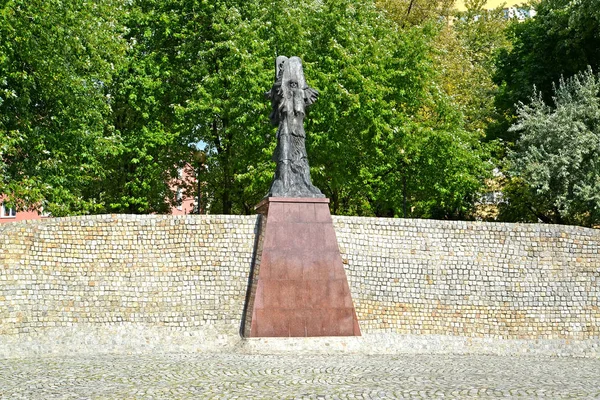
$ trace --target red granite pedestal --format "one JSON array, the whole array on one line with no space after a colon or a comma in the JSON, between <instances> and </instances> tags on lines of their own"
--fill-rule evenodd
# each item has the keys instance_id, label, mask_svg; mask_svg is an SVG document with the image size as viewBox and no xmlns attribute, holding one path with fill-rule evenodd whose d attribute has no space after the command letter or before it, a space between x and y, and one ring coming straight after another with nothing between
<instances>
[{"instance_id":1,"label":"red granite pedestal","mask_svg":"<svg viewBox=\"0 0 600 400\"><path fill-rule=\"evenodd\" d=\"M257 206L257 211L264 216L257 248L250 293L247 305L244 331L245 337L300 337L323 336L360 336L360 331L328 206L329 200L324 198L267 198Z\"/></svg>"}]
</instances>

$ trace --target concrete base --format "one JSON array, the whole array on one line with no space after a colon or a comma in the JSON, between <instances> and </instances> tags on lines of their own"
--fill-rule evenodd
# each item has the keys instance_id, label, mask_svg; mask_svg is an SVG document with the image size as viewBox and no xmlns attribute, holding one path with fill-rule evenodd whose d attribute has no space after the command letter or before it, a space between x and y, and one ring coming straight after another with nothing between
<instances>
[{"instance_id":1,"label":"concrete base","mask_svg":"<svg viewBox=\"0 0 600 400\"><path fill-rule=\"evenodd\" d=\"M304 337L327 336L361 336L328 205L329 200L322 198L269 198L258 204L257 209L266 219L258 246L251 293L248 302L245 337Z\"/></svg>"},{"instance_id":2,"label":"concrete base","mask_svg":"<svg viewBox=\"0 0 600 400\"><path fill-rule=\"evenodd\" d=\"M138 324L122 324L95 326L79 325L68 328L49 328L39 332L26 335L0 335L0 364L2 359L48 356L61 356L112 354L146 354L157 355L169 353L191 354L197 353L272 354L313 355L358 354L371 355L410 355L417 354L440 355L477 355L575 357L600 358L600 339L576 341L561 339L515 340L436 335L403 335L390 332L369 333L364 331L362 337L346 337L280 338L274 337L241 339L234 325L228 331L203 326L197 330L180 331L169 328Z\"/></svg>"}]
</instances>

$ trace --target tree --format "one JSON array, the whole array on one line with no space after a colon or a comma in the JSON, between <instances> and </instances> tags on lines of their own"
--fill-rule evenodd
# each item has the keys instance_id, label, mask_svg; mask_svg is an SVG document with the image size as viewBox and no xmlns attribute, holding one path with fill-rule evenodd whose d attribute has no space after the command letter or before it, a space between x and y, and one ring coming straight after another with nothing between
<instances>
[{"instance_id":1,"label":"tree","mask_svg":"<svg viewBox=\"0 0 600 400\"><path fill-rule=\"evenodd\" d=\"M498 86L491 80L496 67L494 61L499 51L510 48L510 44L505 34L506 28L510 23L501 7L489 10L484 8L486 0L466 0L466 11L456 12L453 16L452 24L440 24L440 32L435 44L436 49L435 58L439 66L437 78L441 87L464 117L464 129L480 141L484 141L489 124L496 118L496 111L493 100L498 91ZM476 218L493 218L497 213L497 207L478 204L475 209ZM499 186L502 182L499 177L489 178L481 189L482 195L492 194L499 190ZM496 141L488 141L482 146L494 154L500 147ZM494 157L490 157L489 164L498 164Z\"/></svg>"},{"instance_id":2,"label":"tree","mask_svg":"<svg viewBox=\"0 0 600 400\"><path fill-rule=\"evenodd\" d=\"M176 203L176 194L169 184L178 178L178 170L186 167L186 163L192 160L188 136L182 135L176 128L175 105L180 102L184 92L182 81L178 68L187 68L176 60L176 53L181 46L181 40L175 37L174 30L179 21L159 6L164 2L140 1L131 3L126 13L122 13L121 21L127 28L128 51L109 88L111 111L109 118L121 140L121 151L106 158L105 165L112 178L103 182L101 193L106 212L136 213L167 212ZM195 190L190 187L189 196L195 196Z\"/></svg>"},{"instance_id":3,"label":"tree","mask_svg":"<svg viewBox=\"0 0 600 400\"><path fill-rule=\"evenodd\" d=\"M482 159L483 151L476 137L464 131L462 117L436 83L432 44L437 30L431 25L401 29L394 21L384 18L374 5L367 2L338 1L325 3L315 11L312 22L307 24L311 45L302 50L308 63L307 75L322 95L311 112L308 132L312 133L313 149L311 164L314 168L314 182L331 198L333 211L339 213L386 216L409 216L455 218L466 215L486 167Z\"/></svg>"},{"instance_id":4,"label":"tree","mask_svg":"<svg viewBox=\"0 0 600 400\"><path fill-rule=\"evenodd\" d=\"M447 19L451 14L456 0L437 0L433 1L419 0L378 0L377 5L386 11L393 20L400 24L402 28L420 25L436 20L442 17Z\"/></svg>"},{"instance_id":5,"label":"tree","mask_svg":"<svg viewBox=\"0 0 600 400\"><path fill-rule=\"evenodd\" d=\"M114 0L101 0L93 2L67 2L55 0L42 1L7 0L0 7L0 142L0 191L21 209L43 205L44 209L56 216L96 212L102 207L97 195L99 185L108 177L102 161L109 155L119 151L120 139L106 119L111 110L106 90L125 50L121 26L115 17L122 7Z\"/></svg>"},{"instance_id":6,"label":"tree","mask_svg":"<svg viewBox=\"0 0 600 400\"><path fill-rule=\"evenodd\" d=\"M172 72L180 75L180 95L175 107L180 135L190 143L202 142L206 144L207 170L205 177L210 196L210 211L214 213L249 213L267 191L269 179L260 171L266 171L269 157L265 137L269 130L268 119L268 103L263 96L271 83L273 71L273 54L268 39L269 24L264 22L269 9L259 1L229 1L209 2L187 1L168 10L175 20L171 34L177 42L171 55L173 62L178 68Z\"/></svg>"},{"instance_id":7,"label":"tree","mask_svg":"<svg viewBox=\"0 0 600 400\"><path fill-rule=\"evenodd\" d=\"M167 59L171 69L165 65L163 82L178 81L169 90L173 99L179 143L203 142L207 147L207 188L212 195L211 212L248 213L267 191L274 169L270 159L275 143L274 138L264 139L275 132L268 122L269 105L262 95L272 85L275 54L297 55L303 58L307 80L322 93L307 118L307 144L314 182L331 198L333 211L337 213L374 215L405 215L424 216L464 216L485 168L478 140L462 129L462 120L447 97L431 81L435 74L432 56L433 29L429 26L401 30L370 2L347 0L305 2L223 1L208 3L190 0L182 2L158 2L152 6L155 13L148 36L157 39L144 54L155 52L157 59Z\"/></svg>"},{"instance_id":8,"label":"tree","mask_svg":"<svg viewBox=\"0 0 600 400\"><path fill-rule=\"evenodd\" d=\"M453 100L459 107L465 118L465 128L469 131L484 135L488 125L495 116L495 110L493 104L493 99L498 90L498 86L491 80L495 70L494 60L499 52L509 48L510 44L505 34L506 28L509 22L505 17L502 7L490 10L484 9L486 0L466 0L466 11L455 13L452 24L445 24L441 27L439 37L435 42L437 50L436 59L440 66L440 75L442 88Z\"/></svg>"},{"instance_id":9,"label":"tree","mask_svg":"<svg viewBox=\"0 0 600 400\"><path fill-rule=\"evenodd\" d=\"M514 22L509 30L512 47L501 52L496 62L497 68L494 78L500 89L495 101L500 116L496 124L488 132L488 138L501 138L510 143L514 143L518 138L518 130L507 130L516 117L516 104L527 101L536 87L548 104L551 100L553 82L557 82L561 76L569 77L584 69L589 65L596 70L600 65L600 0L583 0L579 1L559 0L542 0L535 4L536 16L523 22Z\"/></svg>"},{"instance_id":10,"label":"tree","mask_svg":"<svg viewBox=\"0 0 600 400\"><path fill-rule=\"evenodd\" d=\"M178 169L192 162L192 147L205 145L206 165L203 177L209 196L210 213L249 213L267 191L275 167L270 158L275 144L274 129L268 123L269 104L263 95L273 82L273 61L277 54L297 55L303 58L307 79L322 94L307 118L307 143L314 182L332 199L333 212L345 214L458 218L466 215L486 169L486 150L464 125L463 113L457 111L453 99L441 89L434 63L436 28L430 21L411 22L403 28L372 1L338 0L299 2L284 0L274 3L263 0L136 0L121 5L109 0L74 5L56 0L42 4L13 0L3 9L2 40L0 67L6 78L1 84L3 192L32 204L45 200L54 215L100 212L146 213L167 211L174 197L168 183Z\"/></svg>"},{"instance_id":11,"label":"tree","mask_svg":"<svg viewBox=\"0 0 600 400\"><path fill-rule=\"evenodd\" d=\"M515 151L510 153L510 175L513 179L508 194L508 203L503 211L505 217L510 216L514 209L530 211L523 215L511 215L516 219L529 219L533 216L545 222L575 224L587 226L596 226L600 221L600 76L595 76L589 67L588 69L566 80L560 78L558 86L554 88L553 106L547 105L541 93L537 90L530 104L520 104L517 109L518 119L511 129L521 134Z\"/></svg>"}]
</instances>

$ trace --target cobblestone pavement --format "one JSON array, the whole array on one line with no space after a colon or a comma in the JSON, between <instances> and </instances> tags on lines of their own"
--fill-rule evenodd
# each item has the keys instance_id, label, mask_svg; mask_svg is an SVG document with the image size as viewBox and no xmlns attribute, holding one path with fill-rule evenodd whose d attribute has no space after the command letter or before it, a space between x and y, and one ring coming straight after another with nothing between
<instances>
[{"instance_id":1,"label":"cobblestone pavement","mask_svg":"<svg viewBox=\"0 0 600 400\"><path fill-rule=\"evenodd\" d=\"M209 354L177 355L108 355L11 359L0 360L0 399L195 399L214 398L313 399L456 398L494 398L499 397L544 398L600 398L600 359L525 357L470 356L390 356L341 355L331 356Z\"/></svg>"}]
</instances>

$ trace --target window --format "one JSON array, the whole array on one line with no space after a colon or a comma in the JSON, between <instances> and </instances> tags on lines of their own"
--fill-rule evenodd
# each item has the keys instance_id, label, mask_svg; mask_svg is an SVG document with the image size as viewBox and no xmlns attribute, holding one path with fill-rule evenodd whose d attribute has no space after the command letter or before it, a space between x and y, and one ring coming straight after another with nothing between
<instances>
[{"instance_id":1,"label":"window","mask_svg":"<svg viewBox=\"0 0 600 400\"><path fill-rule=\"evenodd\" d=\"M39 213L41 217L50 217L51 215L51 213L44 210L47 208L47 204L44 200L41 205Z\"/></svg>"},{"instance_id":2,"label":"window","mask_svg":"<svg viewBox=\"0 0 600 400\"><path fill-rule=\"evenodd\" d=\"M16 209L7 207L3 202L0 207L0 218L16 218Z\"/></svg>"},{"instance_id":3,"label":"window","mask_svg":"<svg viewBox=\"0 0 600 400\"><path fill-rule=\"evenodd\" d=\"M496 204L496 205L501 203L504 201L503 194L502 192L498 191L491 191L493 192L489 192L481 194L480 201L478 201L482 204Z\"/></svg>"},{"instance_id":4,"label":"window","mask_svg":"<svg viewBox=\"0 0 600 400\"><path fill-rule=\"evenodd\" d=\"M177 188L176 199L176 206L177 210L181 211L182 209L183 194L181 188Z\"/></svg>"}]
</instances>

